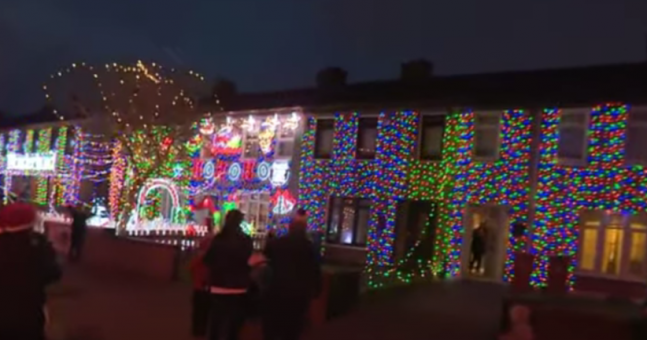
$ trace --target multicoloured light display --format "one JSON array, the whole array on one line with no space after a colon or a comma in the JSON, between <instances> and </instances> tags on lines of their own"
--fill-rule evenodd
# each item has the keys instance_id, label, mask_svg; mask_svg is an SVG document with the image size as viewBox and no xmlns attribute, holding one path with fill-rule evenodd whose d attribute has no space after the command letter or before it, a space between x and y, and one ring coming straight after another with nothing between
<instances>
[{"instance_id":1,"label":"multicoloured light display","mask_svg":"<svg viewBox=\"0 0 647 340\"><path fill-rule=\"evenodd\" d=\"M27 198L38 204L52 206L70 204L78 201L78 180L70 178L78 169L76 162L77 157L74 153L70 154L66 153L69 129L66 125L56 128L50 127L39 130L37 135L33 129L22 130L16 129L8 132L8 138L2 135L1 171L4 179L3 187L5 204L11 195L22 195L23 200ZM12 192L13 176L23 176L27 178L33 177L33 184L24 188L17 188L22 191L26 190L30 192ZM57 129L57 137L52 148L51 140L52 132Z\"/></svg>"},{"instance_id":2,"label":"multicoloured light display","mask_svg":"<svg viewBox=\"0 0 647 340\"><path fill-rule=\"evenodd\" d=\"M571 256L573 260L569 269L571 285L576 280L574 275L578 245L578 230L579 214L584 209L630 213L644 212L647 208L647 175L642 165L626 165L624 156L627 121L629 109L628 104L610 103L594 107L591 111L588 132L588 161L580 167L560 165L557 151L561 110L557 108L546 109L543 114L537 194L535 198L536 214L532 239L532 252L537 257L536 266L532 278L532 285L541 287L547 284L549 257L555 255L564 255Z\"/></svg>"},{"instance_id":3,"label":"multicoloured light display","mask_svg":"<svg viewBox=\"0 0 647 340\"><path fill-rule=\"evenodd\" d=\"M191 179L188 191L192 200L203 201L204 197L215 197L213 203L218 207L207 207L211 210L222 213L234 205L245 212L249 223L247 228L256 232L264 232L271 229L280 229L288 221L289 215L296 206L297 202L289 188L291 177L292 152L300 120L300 114L296 113L286 114L272 114L264 116L250 116L238 118L227 117L224 122L216 122L211 118L204 118L199 125L200 134L191 140L190 147L192 154ZM191 201L190 206L196 205Z\"/></svg>"},{"instance_id":4,"label":"multicoloured light display","mask_svg":"<svg viewBox=\"0 0 647 340\"><path fill-rule=\"evenodd\" d=\"M379 279L398 270L393 260L394 233L397 202L404 199L436 201L438 214L435 254L432 259L421 259L421 267L436 274L444 271L451 276L459 275L460 254L463 232L463 213L467 205L488 203L509 206L511 223L525 221L528 211L529 160L531 136L530 115L521 110L509 110L502 113L500 121L501 141L498 159L492 162L477 162L472 159L474 132L474 112L448 114L443 144L443 159L438 162L416 160L414 153L418 131L419 113L410 111L379 114L376 157L372 160L359 160L354 158L359 118L359 113L339 114L335 115L335 139L332 159L316 159L314 155L316 126L316 118L309 119L309 129L303 137L300 202L309 212L310 225L322 232L326 227L326 210L329 196L370 198L373 202L369 227L367 266L370 286L377 287L382 284ZM513 250L519 247L511 237L512 246L508 252L505 278L509 279L512 273ZM406 275L398 275L400 279L407 280Z\"/></svg>"}]
</instances>

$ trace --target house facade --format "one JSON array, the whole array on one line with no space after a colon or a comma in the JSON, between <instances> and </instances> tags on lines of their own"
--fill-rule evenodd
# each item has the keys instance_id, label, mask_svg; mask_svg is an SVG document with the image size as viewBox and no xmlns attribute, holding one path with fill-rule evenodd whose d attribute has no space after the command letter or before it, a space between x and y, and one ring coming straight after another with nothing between
<instances>
[{"instance_id":1,"label":"house facade","mask_svg":"<svg viewBox=\"0 0 647 340\"><path fill-rule=\"evenodd\" d=\"M451 276L469 275L469 246L473 229L485 223L490 223L493 256L485 261L482 274L494 278L508 277L512 269L515 239L510 236L510 225L526 221L528 215L531 126L531 114L522 110L466 111L453 112L397 111L374 115L355 112L339 113L329 117L311 117L303 142L300 203L310 211L311 225L325 233L327 258L336 262L366 263L368 268L385 275L392 273L404 281L413 276L446 273Z\"/></svg>"},{"instance_id":2,"label":"house facade","mask_svg":"<svg viewBox=\"0 0 647 340\"><path fill-rule=\"evenodd\" d=\"M552 259L559 256L568 263L566 286L580 290L601 291L644 290L646 251L645 216L647 181L643 168L644 107L647 102L647 64L636 64L549 71L526 72L497 76L440 77L413 85L401 80L396 84L348 85L335 99L298 92L287 103L301 106L309 113L301 146L299 205L308 209L311 227L325 234L325 257L330 261L367 267L370 287L378 287L391 279L405 283L422 276L475 277L508 282L514 279L516 253L532 255L530 284L536 287L549 286ZM486 254L479 268L471 268L473 231L483 227L488 231Z\"/></svg>"}]
</instances>

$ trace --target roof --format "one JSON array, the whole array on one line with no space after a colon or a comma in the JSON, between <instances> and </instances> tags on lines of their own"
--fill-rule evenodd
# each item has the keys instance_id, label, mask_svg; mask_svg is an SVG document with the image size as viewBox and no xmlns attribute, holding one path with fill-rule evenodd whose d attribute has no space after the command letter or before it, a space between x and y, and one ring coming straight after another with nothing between
<instances>
[{"instance_id":1,"label":"roof","mask_svg":"<svg viewBox=\"0 0 647 340\"><path fill-rule=\"evenodd\" d=\"M412 109L437 107L441 108L456 107L477 109L482 108L564 107L587 106L608 102L647 103L647 63L634 63L542 70L447 76L433 76L426 81L414 83L399 80L366 82L346 85L338 91L331 93L311 88L265 93L251 93L238 95L225 104L227 111L255 110L288 107L301 107L312 110L358 109L367 107Z\"/></svg>"},{"instance_id":2,"label":"roof","mask_svg":"<svg viewBox=\"0 0 647 340\"><path fill-rule=\"evenodd\" d=\"M47 106L43 106L38 110L34 112L24 115L2 115L0 121L0 129L8 129L32 125L44 124L49 123L57 122L58 120L53 112L52 108Z\"/></svg>"}]
</instances>

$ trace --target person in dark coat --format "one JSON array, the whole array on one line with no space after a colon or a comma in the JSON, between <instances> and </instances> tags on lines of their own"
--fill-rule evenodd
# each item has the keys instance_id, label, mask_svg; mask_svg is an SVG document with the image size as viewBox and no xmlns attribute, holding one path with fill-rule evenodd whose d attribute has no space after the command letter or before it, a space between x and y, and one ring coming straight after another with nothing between
<instances>
[{"instance_id":1,"label":"person in dark coat","mask_svg":"<svg viewBox=\"0 0 647 340\"><path fill-rule=\"evenodd\" d=\"M316 250L312 242L307 238L307 225L304 219L297 218L290 224L288 234L269 242L265 250L265 256L271 269L271 274L268 285L263 316L263 332L264 340L298 340L305 326L311 300L317 297L321 290L321 269Z\"/></svg>"},{"instance_id":2,"label":"person in dark coat","mask_svg":"<svg viewBox=\"0 0 647 340\"><path fill-rule=\"evenodd\" d=\"M471 251L470 270L472 272L479 273L482 266L482 262L486 249L486 234L485 227L486 226L482 225L473 231L471 247Z\"/></svg>"},{"instance_id":3,"label":"person in dark coat","mask_svg":"<svg viewBox=\"0 0 647 340\"><path fill-rule=\"evenodd\" d=\"M86 213L80 205L76 207L70 206L69 208L69 212L72 219L69 254L68 253L70 261L75 262L80 261L81 259L87 228L86 220L90 217L88 213Z\"/></svg>"},{"instance_id":4,"label":"person in dark coat","mask_svg":"<svg viewBox=\"0 0 647 340\"><path fill-rule=\"evenodd\" d=\"M647 300L641 305L640 312L638 318L634 319L631 326L633 335L633 339L638 340L643 340L647 339Z\"/></svg>"},{"instance_id":5,"label":"person in dark coat","mask_svg":"<svg viewBox=\"0 0 647 340\"><path fill-rule=\"evenodd\" d=\"M211 308L209 336L209 340L219 340L222 333L226 332L228 340L235 340L239 338L239 333L244 325L247 301L247 292L251 284L250 268L249 261L253 252L253 240L241 230L241 224L245 216L239 210L233 209L226 214L223 228L212 240L203 260L209 273L209 289L211 296Z\"/></svg>"},{"instance_id":6,"label":"person in dark coat","mask_svg":"<svg viewBox=\"0 0 647 340\"><path fill-rule=\"evenodd\" d=\"M45 313L46 297L46 287L60 279L61 271L56 258L56 254L52 246L44 235L37 233L32 230L37 218L37 213L34 207L26 203L15 203L0 209L0 339L23 340L44 340L46 317Z\"/></svg>"}]
</instances>

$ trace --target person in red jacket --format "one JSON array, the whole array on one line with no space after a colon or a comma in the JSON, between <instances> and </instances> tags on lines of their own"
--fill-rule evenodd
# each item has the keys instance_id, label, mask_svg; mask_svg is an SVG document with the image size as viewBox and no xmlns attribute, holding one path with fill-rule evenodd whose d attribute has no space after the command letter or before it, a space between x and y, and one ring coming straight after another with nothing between
<instances>
[{"instance_id":1,"label":"person in red jacket","mask_svg":"<svg viewBox=\"0 0 647 340\"><path fill-rule=\"evenodd\" d=\"M0 339L27 340L45 340L45 331L46 317L45 313L46 299L46 287L61 279L61 269L57 261L55 251L45 236L32 231L37 219L37 211L32 205L25 203L14 203L0 209Z\"/></svg>"},{"instance_id":2,"label":"person in red jacket","mask_svg":"<svg viewBox=\"0 0 647 340\"><path fill-rule=\"evenodd\" d=\"M210 233L199 243L196 254L190 264L190 270L193 284L192 307L192 335L196 338L200 339L206 337L207 333L210 311L210 294L208 284L209 272L207 267L203 261L204 256L211 243L213 235ZM213 227L210 225L210 232Z\"/></svg>"}]
</instances>

